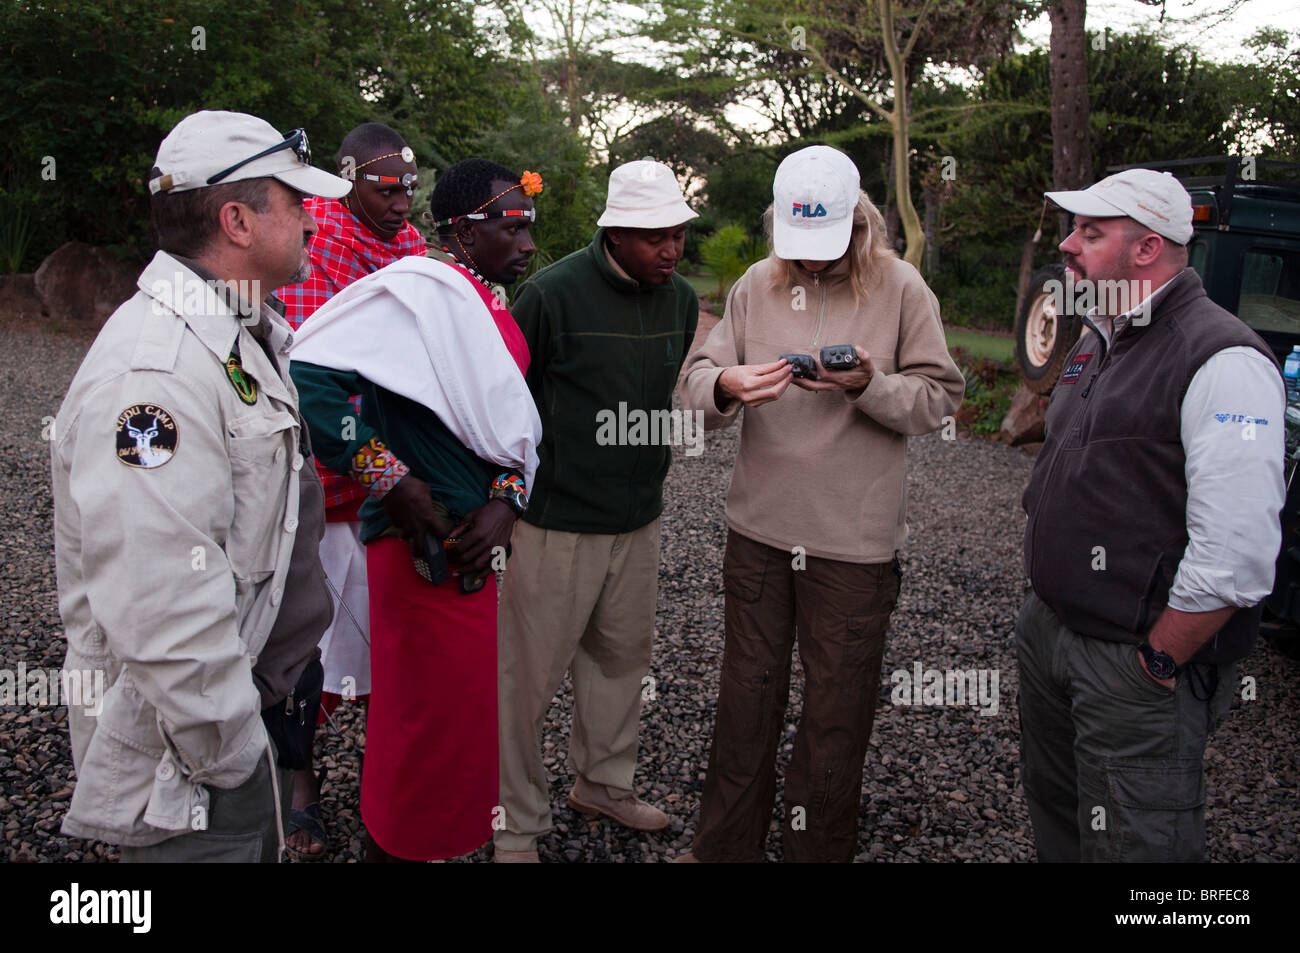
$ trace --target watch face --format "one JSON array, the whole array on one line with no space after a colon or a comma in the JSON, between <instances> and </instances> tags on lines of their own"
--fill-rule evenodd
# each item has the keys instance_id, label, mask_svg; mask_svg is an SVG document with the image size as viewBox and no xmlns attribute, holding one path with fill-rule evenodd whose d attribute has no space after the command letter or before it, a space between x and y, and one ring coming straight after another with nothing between
<instances>
[{"instance_id":1,"label":"watch face","mask_svg":"<svg viewBox=\"0 0 1300 953\"><path fill-rule=\"evenodd\" d=\"M1148 668L1152 675L1161 679L1171 678L1175 675L1177 667L1172 657L1145 644L1141 647Z\"/></svg>"}]
</instances>

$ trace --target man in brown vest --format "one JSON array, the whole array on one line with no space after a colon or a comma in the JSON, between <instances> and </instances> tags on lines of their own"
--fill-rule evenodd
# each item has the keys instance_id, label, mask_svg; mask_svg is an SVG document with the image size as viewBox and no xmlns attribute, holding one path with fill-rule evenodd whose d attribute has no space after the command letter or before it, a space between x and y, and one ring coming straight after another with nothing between
<instances>
[{"instance_id":1,"label":"man in brown vest","mask_svg":"<svg viewBox=\"0 0 1300 953\"><path fill-rule=\"evenodd\" d=\"M1022 775L1041 861L1193 861L1205 854L1203 755L1208 734L1226 715L1237 687L1236 668L1256 640L1260 601L1270 592L1280 536L1285 395L1278 367L1267 345L1241 321L1209 300L1196 271L1187 266L1192 217L1190 196L1174 177L1149 170L1126 170L1081 191L1047 193L1048 198L1075 216L1075 229L1061 245L1068 271L1057 310L1078 307L1088 329L1067 359L1047 416L1047 436L1023 498L1026 511L1025 564L1031 586L1016 626L1022 736Z\"/></svg>"}]
</instances>

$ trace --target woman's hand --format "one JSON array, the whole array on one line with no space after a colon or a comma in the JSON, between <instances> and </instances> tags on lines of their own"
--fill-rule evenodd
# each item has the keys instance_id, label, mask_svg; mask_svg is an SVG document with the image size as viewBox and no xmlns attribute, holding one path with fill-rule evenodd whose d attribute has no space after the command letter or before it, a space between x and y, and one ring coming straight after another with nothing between
<instances>
[{"instance_id":1,"label":"woman's hand","mask_svg":"<svg viewBox=\"0 0 1300 953\"><path fill-rule=\"evenodd\" d=\"M719 407L729 399L738 399L747 407L755 407L778 399L784 392L793 378L793 371L783 358L776 362L756 365L738 365L727 368L717 377L715 385L715 402Z\"/></svg>"},{"instance_id":2,"label":"woman's hand","mask_svg":"<svg viewBox=\"0 0 1300 953\"><path fill-rule=\"evenodd\" d=\"M819 380L795 379L794 384L806 390L815 391L842 390L849 392L860 392L868 386L875 372L874 364L868 352L862 346L855 346L855 351L859 359L859 364L849 369L833 371L827 371L818 360Z\"/></svg>"}]
</instances>

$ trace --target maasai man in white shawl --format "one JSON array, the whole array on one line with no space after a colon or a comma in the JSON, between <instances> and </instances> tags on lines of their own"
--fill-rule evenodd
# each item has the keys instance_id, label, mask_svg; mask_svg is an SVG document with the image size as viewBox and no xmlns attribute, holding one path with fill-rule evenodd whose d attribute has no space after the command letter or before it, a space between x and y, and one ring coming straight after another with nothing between
<instances>
[{"instance_id":1,"label":"maasai man in white shawl","mask_svg":"<svg viewBox=\"0 0 1300 953\"><path fill-rule=\"evenodd\" d=\"M525 380L528 349L504 302L502 285L522 275L535 248L528 235L541 178L477 159L454 165L440 180L432 199L434 217L445 218L451 201L459 264L412 257L400 260L345 288L303 324L294 346L292 371L319 460L367 485L371 496L360 510L370 589L372 695L360 808L370 839L366 859L424 861L472 852L490 837L498 790L497 731L497 587L482 585L488 572L503 569L513 524L525 507L536 464L541 424ZM362 396L359 421L349 395Z\"/></svg>"}]
</instances>

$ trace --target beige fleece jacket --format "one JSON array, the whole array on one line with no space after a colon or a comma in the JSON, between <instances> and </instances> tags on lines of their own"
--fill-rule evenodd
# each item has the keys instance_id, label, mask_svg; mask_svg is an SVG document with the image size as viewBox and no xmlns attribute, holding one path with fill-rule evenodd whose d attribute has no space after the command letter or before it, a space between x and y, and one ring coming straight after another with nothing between
<instances>
[{"instance_id":1,"label":"beige fleece jacket","mask_svg":"<svg viewBox=\"0 0 1300 953\"><path fill-rule=\"evenodd\" d=\"M681 398L685 408L703 411L706 430L725 427L735 420L743 404L736 399L719 408L714 399L715 381L727 366L776 362L782 352L818 354L822 346L854 343L867 349L876 373L863 392L810 392L791 384L778 400L744 411L740 446L726 508L728 526L742 535L784 550L802 546L807 555L857 563L889 562L906 541L906 437L938 430L946 415L955 414L964 394L964 379L948 353L937 300L914 267L896 258L884 262L876 285L855 305L845 259L816 277L803 271L802 289L772 287L772 259L754 264L730 290L724 316L682 369Z\"/></svg>"}]
</instances>

